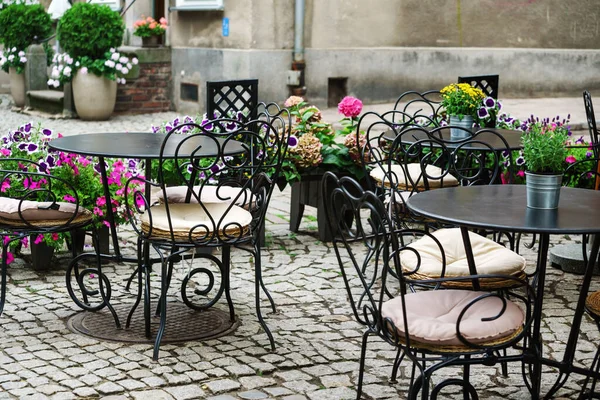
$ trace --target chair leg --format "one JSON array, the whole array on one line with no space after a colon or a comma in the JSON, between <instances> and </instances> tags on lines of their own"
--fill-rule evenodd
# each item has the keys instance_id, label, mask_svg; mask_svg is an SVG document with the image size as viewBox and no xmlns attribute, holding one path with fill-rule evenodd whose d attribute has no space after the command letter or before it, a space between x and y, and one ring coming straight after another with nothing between
<instances>
[{"instance_id":1,"label":"chair leg","mask_svg":"<svg viewBox=\"0 0 600 400\"><path fill-rule=\"evenodd\" d=\"M266 295L270 303L273 313L277 313L275 303L262 278L262 266L261 249L259 245L254 246L255 268L261 269L260 280L260 285L262 289Z\"/></svg>"},{"instance_id":2,"label":"chair leg","mask_svg":"<svg viewBox=\"0 0 600 400\"><path fill-rule=\"evenodd\" d=\"M404 357L404 353L402 348L400 347L398 350L393 366L392 373L390 379L390 383L393 384L397 383L397 373L400 365Z\"/></svg>"},{"instance_id":3,"label":"chair leg","mask_svg":"<svg viewBox=\"0 0 600 400\"><path fill-rule=\"evenodd\" d=\"M596 351L590 370L596 373L600 373L600 346ZM592 399L597 381L596 377L592 378L592 383L590 389L589 394L586 398ZM585 391L588 383L590 379L589 375L583 383L579 398L582 399L585 397Z\"/></svg>"},{"instance_id":4,"label":"chair leg","mask_svg":"<svg viewBox=\"0 0 600 400\"><path fill-rule=\"evenodd\" d=\"M103 273L102 270L102 260L101 255L99 250L98 237L98 232L95 226L92 230L92 239L96 249L96 265L98 273L99 291L103 302L109 310L113 317L116 325L116 329L121 329L121 324L117 314L114 308L110 303L110 297L105 290L104 286L105 280L108 286L107 289L110 294L110 283Z\"/></svg>"},{"instance_id":5,"label":"chair leg","mask_svg":"<svg viewBox=\"0 0 600 400\"><path fill-rule=\"evenodd\" d=\"M159 305L160 323L157 333L154 347L153 356L153 360L156 361L158 360L159 350L160 344L166 328L166 314L168 282L168 269L172 262L169 258L161 263L161 293L159 301Z\"/></svg>"},{"instance_id":6,"label":"chair leg","mask_svg":"<svg viewBox=\"0 0 600 400\"><path fill-rule=\"evenodd\" d=\"M469 400L470 398L469 393L466 389L470 386L469 379L470 381L470 363L469 365L468 363L464 365L463 370L463 383L464 381L463 390L463 400ZM470 360L470 356L466 355L465 358L467 361Z\"/></svg>"},{"instance_id":7,"label":"chair leg","mask_svg":"<svg viewBox=\"0 0 600 400\"><path fill-rule=\"evenodd\" d=\"M134 272L128 280L127 286L129 285L134 275L137 275L138 279L138 292L136 296L136 300L131 308L126 321L126 328L128 329L130 326L131 320L134 313L141 301L143 293L143 267L144 263L142 246L144 245L141 237L138 237L137 246L137 258L138 262L137 267Z\"/></svg>"},{"instance_id":8,"label":"chair leg","mask_svg":"<svg viewBox=\"0 0 600 400\"><path fill-rule=\"evenodd\" d=\"M224 289L227 302L229 307L230 317L230 321L233 323L235 320L235 313L233 304L230 292L230 265L231 261L230 250L231 250L229 245L222 246L222 263L223 267L222 272L222 277L224 285Z\"/></svg>"},{"instance_id":9,"label":"chair leg","mask_svg":"<svg viewBox=\"0 0 600 400\"><path fill-rule=\"evenodd\" d=\"M261 287L262 275L260 259L260 252L256 252L255 261L255 304L257 316L260 324L264 330L268 337L271 347L272 351L276 350L275 349L275 344L273 336L264 319L262 315L260 301L260 291Z\"/></svg>"},{"instance_id":10,"label":"chair leg","mask_svg":"<svg viewBox=\"0 0 600 400\"><path fill-rule=\"evenodd\" d=\"M8 248L8 244L3 241L2 250L1 262L2 266L1 276L0 299L0 316L1 316L4 308L6 296L7 272Z\"/></svg>"},{"instance_id":11,"label":"chair leg","mask_svg":"<svg viewBox=\"0 0 600 400\"><path fill-rule=\"evenodd\" d=\"M357 387L357 400L360 400L362 395L362 390L364 374L365 366L366 353L368 341L368 339L371 334L370 330L366 330L363 334L362 338L361 353L359 363L359 371Z\"/></svg>"}]
</instances>

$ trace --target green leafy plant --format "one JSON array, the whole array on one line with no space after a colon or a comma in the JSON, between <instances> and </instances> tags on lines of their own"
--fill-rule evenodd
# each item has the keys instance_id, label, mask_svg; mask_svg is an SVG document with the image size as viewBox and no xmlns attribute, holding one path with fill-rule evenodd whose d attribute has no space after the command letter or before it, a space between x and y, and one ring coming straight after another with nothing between
<instances>
[{"instance_id":1,"label":"green leafy plant","mask_svg":"<svg viewBox=\"0 0 600 400\"><path fill-rule=\"evenodd\" d=\"M466 115L472 116L473 118L477 118L477 113L485 96L481 90L473 87L469 84L465 83L461 83L457 84L451 84L445 87L440 91L442 99L441 105L445 108L447 114L458 116L462 119Z\"/></svg>"},{"instance_id":2,"label":"green leafy plant","mask_svg":"<svg viewBox=\"0 0 600 400\"><path fill-rule=\"evenodd\" d=\"M7 48L12 48L16 47L17 51L25 50L30 45L35 42L39 42L49 37L52 31L52 21L50 16L41 4L35 4L13 3L3 8L0 12L0 42Z\"/></svg>"},{"instance_id":3,"label":"green leafy plant","mask_svg":"<svg viewBox=\"0 0 600 400\"><path fill-rule=\"evenodd\" d=\"M88 3L76 3L66 12L60 20L57 27L57 38L65 52L75 59L82 57L88 57L92 59L102 59L111 48L116 48L121 45L125 28L122 18L118 13L112 10L108 6Z\"/></svg>"},{"instance_id":4,"label":"green leafy plant","mask_svg":"<svg viewBox=\"0 0 600 400\"><path fill-rule=\"evenodd\" d=\"M317 174L328 171L352 175L360 180L364 174L359 157L359 152L356 142L356 127L359 115L362 110L362 102L356 98L347 96L338 104L338 110L345 116L341 121L342 129L335 131L330 123L324 122L320 111L315 105L308 105L302 97L292 96L286 100L284 105L289 109L290 113L295 120L289 141L289 150L282 167L282 173L288 183L300 181L303 174Z\"/></svg>"},{"instance_id":5,"label":"green leafy plant","mask_svg":"<svg viewBox=\"0 0 600 400\"><path fill-rule=\"evenodd\" d=\"M527 164L528 171L535 173L544 173L563 174L567 152L566 143L570 134L568 127L559 121L553 120L552 122L548 119L544 119L540 121L536 120L528 121L526 132L522 135L523 155Z\"/></svg>"}]
</instances>

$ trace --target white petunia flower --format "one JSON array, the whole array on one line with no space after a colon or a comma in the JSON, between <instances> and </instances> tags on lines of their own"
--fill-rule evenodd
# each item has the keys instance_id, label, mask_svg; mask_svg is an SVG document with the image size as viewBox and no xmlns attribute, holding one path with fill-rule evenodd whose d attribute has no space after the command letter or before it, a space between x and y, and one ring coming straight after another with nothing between
<instances>
[{"instance_id":1,"label":"white petunia flower","mask_svg":"<svg viewBox=\"0 0 600 400\"><path fill-rule=\"evenodd\" d=\"M125 67L123 67L121 71L122 73L126 75L129 71L130 70Z\"/></svg>"},{"instance_id":2,"label":"white petunia flower","mask_svg":"<svg viewBox=\"0 0 600 400\"><path fill-rule=\"evenodd\" d=\"M115 48L111 48L110 51L112 53L113 53L117 50Z\"/></svg>"},{"instance_id":3,"label":"white petunia flower","mask_svg":"<svg viewBox=\"0 0 600 400\"><path fill-rule=\"evenodd\" d=\"M122 70L123 66L119 63L117 63L115 67L117 71L118 69L118 71Z\"/></svg>"},{"instance_id":4,"label":"white petunia flower","mask_svg":"<svg viewBox=\"0 0 600 400\"><path fill-rule=\"evenodd\" d=\"M12 54L8 56L8 60L12 62L14 60L15 56Z\"/></svg>"},{"instance_id":5,"label":"white petunia flower","mask_svg":"<svg viewBox=\"0 0 600 400\"><path fill-rule=\"evenodd\" d=\"M20 61L21 63L25 63L27 62L27 58L23 56L24 57L20 57Z\"/></svg>"},{"instance_id":6,"label":"white petunia flower","mask_svg":"<svg viewBox=\"0 0 600 400\"><path fill-rule=\"evenodd\" d=\"M88 73L88 71L87 67L82 67L79 71L80 73L84 75Z\"/></svg>"},{"instance_id":7,"label":"white petunia flower","mask_svg":"<svg viewBox=\"0 0 600 400\"><path fill-rule=\"evenodd\" d=\"M110 68L114 68L115 66L115 62L111 60L106 60L104 64L106 64L104 65Z\"/></svg>"},{"instance_id":8,"label":"white petunia flower","mask_svg":"<svg viewBox=\"0 0 600 400\"><path fill-rule=\"evenodd\" d=\"M129 60L127 57L123 56L119 58L119 62L122 64L127 64Z\"/></svg>"},{"instance_id":9,"label":"white petunia flower","mask_svg":"<svg viewBox=\"0 0 600 400\"><path fill-rule=\"evenodd\" d=\"M111 60L117 61L120 57L121 56L117 53L113 53L111 56Z\"/></svg>"},{"instance_id":10,"label":"white petunia flower","mask_svg":"<svg viewBox=\"0 0 600 400\"><path fill-rule=\"evenodd\" d=\"M135 56L132 60L133 65L137 65L138 64L138 60Z\"/></svg>"},{"instance_id":11,"label":"white petunia flower","mask_svg":"<svg viewBox=\"0 0 600 400\"><path fill-rule=\"evenodd\" d=\"M128 62L127 65L127 67L130 71L132 68L132 64Z\"/></svg>"},{"instance_id":12,"label":"white petunia flower","mask_svg":"<svg viewBox=\"0 0 600 400\"><path fill-rule=\"evenodd\" d=\"M19 57L23 57L25 56L25 52L23 51L19 51L18 55Z\"/></svg>"},{"instance_id":13,"label":"white petunia flower","mask_svg":"<svg viewBox=\"0 0 600 400\"><path fill-rule=\"evenodd\" d=\"M71 75L72 70L71 67L68 66L64 68L63 73L65 75L68 77L72 76Z\"/></svg>"}]
</instances>

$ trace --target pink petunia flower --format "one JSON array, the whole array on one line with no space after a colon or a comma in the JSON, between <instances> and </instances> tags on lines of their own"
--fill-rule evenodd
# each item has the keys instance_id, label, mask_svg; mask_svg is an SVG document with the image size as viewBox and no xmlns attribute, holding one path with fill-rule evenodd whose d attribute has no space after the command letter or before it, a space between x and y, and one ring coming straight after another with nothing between
<instances>
[{"instance_id":1,"label":"pink petunia flower","mask_svg":"<svg viewBox=\"0 0 600 400\"><path fill-rule=\"evenodd\" d=\"M40 234L35 238L34 243L36 244L40 244L43 240L43 235Z\"/></svg>"},{"instance_id":2,"label":"pink petunia flower","mask_svg":"<svg viewBox=\"0 0 600 400\"><path fill-rule=\"evenodd\" d=\"M75 203L76 201L76 200L73 196L69 195L65 195L63 198L64 201L69 202Z\"/></svg>"},{"instance_id":3,"label":"pink petunia flower","mask_svg":"<svg viewBox=\"0 0 600 400\"><path fill-rule=\"evenodd\" d=\"M577 161L575 157L572 155L568 155L570 156L567 156L565 160L568 164L572 164L576 162Z\"/></svg>"},{"instance_id":4,"label":"pink petunia flower","mask_svg":"<svg viewBox=\"0 0 600 400\"><path fill-rule=\"evenodd\" d=\"M8 180L4 180L1 185L0 187L0 191L2 192L6 192L11 186L10 187L10 182Z\"/></svg>"}]
</instances>

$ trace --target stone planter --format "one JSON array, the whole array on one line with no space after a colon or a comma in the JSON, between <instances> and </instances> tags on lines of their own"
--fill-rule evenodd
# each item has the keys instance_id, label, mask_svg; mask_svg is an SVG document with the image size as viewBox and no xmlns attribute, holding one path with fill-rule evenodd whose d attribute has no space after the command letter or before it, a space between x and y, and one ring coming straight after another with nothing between
<instances>
[{"instance_id":1,"label":"stone planter","mask_svg":"<svg viewBox=\"0 0 600 400\"><path fill-rule=\"evenodd\" d=\"M18 74L13 66L9 68L10 91L14 102L17 107L23 107L25 104L26 93L25 92L25 73Z\"/></svg>"},{"instance_id":2,"label":"stone planter","mask_svg":"<svg viewBox=\"0 0 600 400\"><path fill-rule=\"evenodd\" d=\"M146 48L150 48L159 47L160 41L160 36L154 35L152 36L146 37L142 37L142 47Z\"/></svg>"},{"instance_id":3,"label":"stone planter","mask_svg":"<svg viewBox=\"0 0 600 400\"><path fill-rule=\"evenodd\" d=\"M91 73L83 74L78 72L72 80L73 96L76 111L79 117L83 120L89 120L93 121L109 119L113 112L116 104L117 83L104 77L100 77Z\"/></svg>"}]
</instances>

